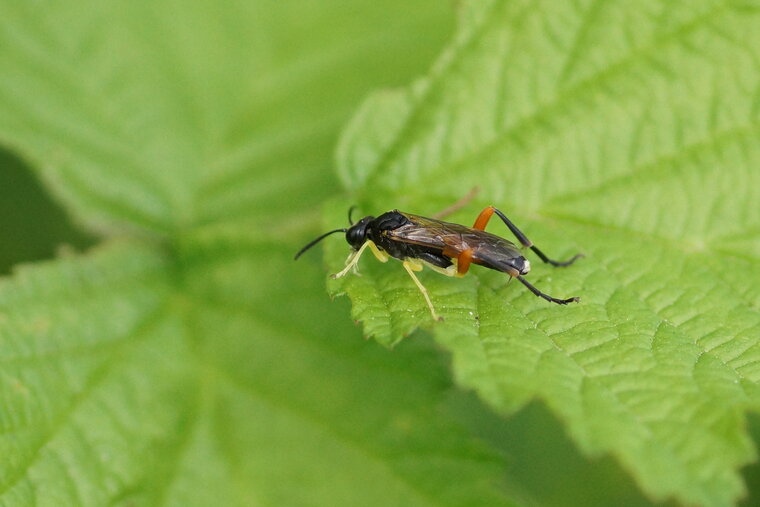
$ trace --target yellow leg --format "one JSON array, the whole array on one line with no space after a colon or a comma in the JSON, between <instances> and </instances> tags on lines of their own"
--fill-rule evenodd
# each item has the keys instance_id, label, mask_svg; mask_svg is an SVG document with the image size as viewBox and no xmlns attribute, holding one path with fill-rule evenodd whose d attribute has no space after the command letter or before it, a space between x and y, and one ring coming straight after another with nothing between
<instances>
[{"instance_id":1,"label":"yellow leg","mask_svg":"<svg viewBox=\"0 0 760 507\"><path fill-rule=\"evenodd\" d=\"M338 273L331 275L331 278L335 279L340 278L346 275L357 263L365 249L373 242L367 241L349 258L344 269Z\"/></svg>"},{"instance_id":2,"label":"yellow leg","mask_svg":"<svg viewBox=\"0 0 760 507\"><path fill-rule=\"evenodd\" d=\"M375 245L373 241L369 240L367 242L372 252L379 261L384 263L388 261L389 256L386 252L382 251Z\"/></svg>"},{"instance_id":3,"label":"yellow leg","mask_svg":"<svg viewBox=\"0 0 760 507\"><path fill-rule=\"evenodd\" d=\"M406 270L417 286L422 293L431 312L433 319L439 321L444 320L436 314L434 307L429 297L429 295L425 287L423 286L414 273L415 270L419 271L422 267L420 263L415 264L407 260L403 261L403 265Z\"/></svg>"},{"instance_id":4,"label":"yellow leg","mask_svg":"<svg viewBox=\"0 0 760 507\"><path fill-rule=\"evenodd\" d=\"M371 240L367 240L360 248L360 249L352 253L347 259L345 268L339 273L331 275L332 279L336 279L346 275L352 268L355 269L361 255L368 246L377 259L381 262L387 262L390 256L385 252L380 250ZM358 270L354 272L358 275Z\"/></svg>"},{"instance_id":5,"label":"yellow leg","mask_svg":"<svg viewBox=\"0 0 760 507\"><path fill-rule=\"evenodd\" d=\"M452 259L453 263L452 265L446 268L442 268L426 262L424 264L431 269L441 274L451 277L460 277L465 276L458 273L458 272L456 259Z\"/></svg>"}]
</instances>

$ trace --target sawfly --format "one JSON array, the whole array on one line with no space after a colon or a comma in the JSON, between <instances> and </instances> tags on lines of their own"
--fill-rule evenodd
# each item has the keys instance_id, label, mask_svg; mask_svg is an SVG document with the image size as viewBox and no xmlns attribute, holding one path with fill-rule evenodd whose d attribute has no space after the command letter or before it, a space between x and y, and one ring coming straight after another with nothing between
<instances>
[{"instance_id":1,"label":"sawfly","mask_svg":"<svg viewBox=\"0 0 760 507\"><path fill-rule=\"evenodd\" d=\"M388 211L377 217L367 216L355 223L351 219L353 208L349 210L349 228L340 228L324 233L307 244L295 255L295 259L330 234L344 232L346 240L353 249L343 270L331 276L339 279L356 266L363 252L369 248L378 260L385 262L391 257L399 260L423 295L434 320L442 320L437 314L427 291L415 274L426 266L448 276L463 277L473 263L503 273L517 279L534 294L550 302L563 305L580 300L577 296L565 299L556 298L542 292L523 277L530 271L530 264L515 244L484 229L494 213L500 218L523 246L531 249L543 262L556 266L568 266L583 255L578 254L567 261L560 262L550 259L539 249L499 210L489 205L480 214L471 228L466 226L395 210Z\"/></svg>"}]
</instances>

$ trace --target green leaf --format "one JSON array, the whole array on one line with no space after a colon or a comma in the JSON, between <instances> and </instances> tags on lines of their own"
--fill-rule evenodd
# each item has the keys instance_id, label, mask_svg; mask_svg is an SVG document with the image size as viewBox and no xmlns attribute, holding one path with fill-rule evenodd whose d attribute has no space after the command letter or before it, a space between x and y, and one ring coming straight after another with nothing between
<instances>
[{"instance_id":1,"label":"green leaf","mask_svg":"<svg viewBox=\"0 0 760 507\"><path fill-rule=\"evenodd\" d=\"M473 443L437 407L447 380L435 352L422 344L392 358L355 338L348 328L329 329L329 321L315 319L315 311L324 313L308 295L289 295L293 311L259 313L278 292L250 291L260 252L276 252L278 268L290 263L281 247L241 243L237 252L218 255L220 241L215 231L186 236L182 247L187 276L180 292L165 252L131 243L109 245L83 258L62 259L45 266L25 268L0 287L3 419L0 443L4 456L0 487L4 504L101 505L110 502L244 505L253 500L267 504L465 504L473 501L504 503L494 487L501 460ZM306 273L309 290L322 284L318 274L305 270L282 278L287 283Z\"/></svg>"},{"instance_id":2,"label":"green leaf","mask_svg":"<svg viewBox=\"0 0 760 507\"><path fill-rule=\"evenodd\" d=\"M43 10L21 0L6 0L0 25L0 131L3 143L24 155L81 222L108 234L136 228L165 235L191 226L249 219L269 226L274 219L286 222L335 191L334 180L326 175L338 130L371 84L400 84L434 54L450 25L448 8L429 1L410 7L400 2L380 6L369 2L349 8L338 2L315 2L273 6L261 2L232 1L221 7L198 1L178 6L170 2L105 3L89 0L47 2ZM281 198L286 188L308 202L294 203ZM413 42L418 46L415 52L405 50Z\"/></svg>"},{"instance_id":3,"label":"green leaf","mask_svg":"<svg viewBox=\"0 0 760 507\"><path fill-rule=\"evenodd\" d=\"M729 505L745 490L736 470L756 456L745 429L744 412L760 405L760 179L755 168L760 161L760 13L755 2L712 1L570 2L493 1L463 3L458 31L428 75L403 90L381 92L367 99L345 132L338 153L338 173L367 215L395 208L430 216L462 198L473 185L481 188L478 198L449 220L469 224L486 204L498 205L543 251L560 260L582 251L587 257L566 269L555 269L534 260L530 279L539 289L558 297L581 296L582 303L561 308L536 298L517 282L506 285L506 276L474 267L467 279L449 279L431 272L420 275L445 323L433 324L421 294L400 267L362 260L360 277L350 276L328 283L332 294L348 293L353 303L353 318L363 321L365 333L391 346L420 325L432 329L436 340L452 353L457 383L476 390L483 400L504 413L512 413L533 398L540 398L562 419L579 447L591 456L611 452L655 500L671 497L688 504ZM346 254L346 245L328 244L328 268L339 271ZM346 202L332 202L325 213L330 226L343 223ZM510 231L496 219L488 230L507 237Z\"/></svg>"},{"instance_id":4,"label":"green leaf","mask_svg":"<svg viewBox=\"0 0 760 507\"><path fill-rule=\"evenodd\" d=\"M400 83L432 53L446 28L447 11L428 1L410 8L403 2L346 6L343 2L283 4L234 2L218 6L203 2L48 2L44 7L8 0L0 24L0 142L20 152L79 221L109 237L131 232L130 238L108 239L93 252L20 269L0 286L0 501L4 505L211 505L506 505L503 459L477 440L441 406L451 386L441 354L425 341L392 355L358 338L341 305L327 306L317 263L292 263L301 233L316 225L313 206L337 188L329 170L329 156L338 126L370 83ZM420 52L405 51L414 40Z\"/></svg>"}]
</instances>

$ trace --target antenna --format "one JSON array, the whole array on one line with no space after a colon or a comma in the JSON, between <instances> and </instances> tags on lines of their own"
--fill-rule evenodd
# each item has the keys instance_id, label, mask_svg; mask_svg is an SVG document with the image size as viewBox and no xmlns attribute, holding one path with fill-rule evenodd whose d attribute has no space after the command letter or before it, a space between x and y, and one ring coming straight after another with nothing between
<instances>
[{"instance_id":1,"label":"antenna","mask_svg":"<svg viewBox=\"0 0 760 507\"><path fill-rule=\"evenodd\" d=\"M350 224L350 225L354 225L352 218L353 211L357 208L357 205L353 205L349 208L348 213L348 220Z\"/></svg>"},{"instance_id":2,"label":"antenna","mask_svg":"<svg viewBox=\"0 0 760 507\"><path fill-rule=\"evenodd\" d=\"M294 260L297 260L301 255L320 241L326 237L332 234L339 232L347 232L348 229L342 228L340 229L336 229L325 233L316 238L307 244L295 255Z\"/></svg>"}]
</instances>

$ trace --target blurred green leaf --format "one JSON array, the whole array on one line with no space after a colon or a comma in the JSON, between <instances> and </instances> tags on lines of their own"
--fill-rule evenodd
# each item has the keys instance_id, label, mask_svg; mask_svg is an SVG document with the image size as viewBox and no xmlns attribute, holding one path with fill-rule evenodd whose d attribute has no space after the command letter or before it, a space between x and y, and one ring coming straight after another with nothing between
<instances>
[{"instance_id":1,"label":"blurred green leaf","mask_svg":"<svg viewBox=\"0 0 760 507\"><path fill-rule=\"evenodd\" d=\"M365 101L340 142L338 174L368 215L396 208L429 216L463 197L473 185L482 188L477 200L451 220L470 224L485 204L499 205L550 257L564 259L581 250L588 257L564 270L535 263L530 279L542 290L557 297L582 296L582 304L559 308L535 297L518 283L505 284L505 275L473 269L476 275L459 281L428 272L422 278L445 322L433 326L422 296L402 269L364 259L361 277L349 276L329 283L331 294L349 294L355 319L363 321L365 333L391 346L421 325L432 328L437 342L452 352L456 380L503 413L511 413L538 396L563 420L576 443L590 456L612 453L654 499L672 497L687 504L730 505L745 491L737 470L756 456L745 427L744 412L760 404L760 174L755 168L760 162L760 3L727 1L675 2L660 0L633 2L496 0L463 3L458 31L429 74L405 89L380 92ZM347 246L328 242L328 267L335 272L342 266ZM328 226L343 224L347 202L334 202L327 207ZM496 219L488 230L507 236L508 230Z\"/></svg>"},{"instance_id":2,"label":"blurred green leaf","mask_svg":"<svg viewBox=\"0 0 760 507\"><path fill-rule=\"evenodd\" d=\"M185 276L179 281L165 251L128 242L104 246L84 258L61 259L48 265L25 267L0 287L1 391L4 402L0 447L3 457L0 487L4 504L102 505L107 503L200 505L297 504L450 505L506 503L496 490L502 465L498 456L477 445L438 406L449 381L434 349L420 345L390 356L357 339L349 327L332 325L341 308L321 309L310 295L322 284L320 275L306 270L282 276L283 285L267 292L254 284L262 251L275 254L271 261L284 270L291 262L282 246L242 243L221 255L217 233L205 232L183 241ZM261 313L271 298L286 303L280 312ZM292 294L286 285L300 281L304 294Z\"/></svg>"},{"instance_id":3,"label":"blurred green leaf","mask_svg":"<svg viewBox=\"0 0 760 507\"><path fill-rule=\"evenodd\" d=\"M0 274L7 274L15 263L50 258L56 250L64 248L82 248L92 244L93 239L84 234L73 226L62 211L50 199L34 176L23 162L0 147L0 214L2 225L0 229L2 237L0 244Z\"/></svg>"},{"instance_id":4,"label":"blurred green leaf","mask_svg":"<svg viewBox=\"0 0 760 507\"><path fill-rule=\"evenodd\" d=\"M653 505L652 501L645 498L627 473L609 456L590 460L585 458L565 433L559 421L553 417L542 403L531 403L512 417L506 418L493 412L483 411L482 404L475 394L455 390L449 400L450 413L465 423L470 430L507 456L508 465L507 478L513 490L522 491L525 495L519 499L522 505L535 505L563 507L570 505L597 506L624 505L628 507Z\"/></svg>"},{"instance_id":5,"label":"blurred green leaf","mask_svg":"<svg viewBox=\"0 0 760 507\"><path fill-rule=\"evenodd\" d=\"M46 3L44 9L25 1L5 0L0 27L0 134L3 143L29 160L42 177L83 223L108 234L137 227L163 235L201 224L248 220L271 226L273 221L288 222L336 190L333 177L326 176L338 129L370 86L400 84L434 55L450 26L450 9L428 0L411 6L399 1L379 5L368 2L350 5L315 0L274 6L267 2L232 1L220 6L210 3L58 1Z\"/></svg>"},{"instance_id":6,"label":"blurred green leaf","mask_svg":"<svg viewBox=\"0 0 760 507\"><path fill-rule=\"evenodd\" d=\"M5 505L175 504L180 505L505 505L502 458L479 442L440 406L451 385L438 351L422 342L392 355L358 338L340 306L326 307L316 263L292 264L299 234L316 226L315 206L338 187L328 168L337 129L368 86L401 84L433 54L448 29L448 9L430 0L410 6L400 1L382 3L302 2L287 5L264 2L49 2L44 5L6 0L0 26L0 141L24 156L77 220L107 237L132 232L130 239L109 240L87 255L21 268L0 285L0 501Z\"/></svg>"}]
</instances>

